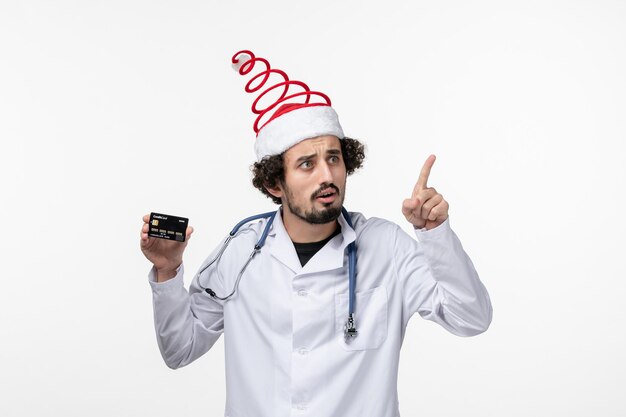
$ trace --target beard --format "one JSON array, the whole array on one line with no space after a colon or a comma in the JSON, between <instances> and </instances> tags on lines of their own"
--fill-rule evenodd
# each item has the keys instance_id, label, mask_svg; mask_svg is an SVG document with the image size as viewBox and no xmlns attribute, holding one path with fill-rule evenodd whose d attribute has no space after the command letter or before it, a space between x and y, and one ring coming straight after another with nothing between
<instances>
[{"instance_id":1,"label":"beard","mask_svg":"<svg viewBox=\"0 0 626 417\"><path fill-rule=\"evenodd\" d=\"M333 188L337 196L334 202L328 203L323 203L325 208L321 210L317 210L313 205L310 211L307 211L293 201L293 195L290 189L284 184L282 184L285 191L284 195L285 199L284 203L286 203L290 211L297 217L311 224L325 224L336 220L341 215L344 196L334 184L322 185L312 196L310 200L314 202L317 195L323 190L327 188ZM339 204L336 206L332 206L337 203Z\"/></svg>"}]
</instances>

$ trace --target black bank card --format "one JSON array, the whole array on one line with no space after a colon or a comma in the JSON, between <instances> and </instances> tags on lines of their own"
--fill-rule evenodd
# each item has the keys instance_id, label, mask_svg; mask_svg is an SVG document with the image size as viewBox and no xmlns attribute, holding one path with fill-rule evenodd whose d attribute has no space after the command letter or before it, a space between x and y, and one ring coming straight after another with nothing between
<instances>
[{"instance_id":1,"label":"black bank card","mask_svg":"<svg viewBox=\"0 0 626 417\"><path fill-rule=\"evenodd\" d=\"M150 215L148 235L152 237L174 240L184 242L186 235L186 230L188 223L188 218L178 217L170 215L157 213L151 213Z\"/></svg>"}]
</instances>

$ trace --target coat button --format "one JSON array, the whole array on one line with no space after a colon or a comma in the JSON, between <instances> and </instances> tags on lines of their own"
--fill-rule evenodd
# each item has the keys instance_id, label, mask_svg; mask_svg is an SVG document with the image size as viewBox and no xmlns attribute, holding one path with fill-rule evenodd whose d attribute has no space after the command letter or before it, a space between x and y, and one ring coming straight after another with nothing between
<instances>
[{"instance_id":1,"label":"coat button","mask_svg":"<svg viewBox=\"0 0 626 417\"><path fill-rule=\"evenodd\" d=\"M298 290L297 294L302 297L309 295L307 294L309 293L305 290L303 289L299 289L301 290Z\"/></svg>"},{"instance_id":2,"label":"coat button","mask_svg":"<svg viewBox=\"0 0 626 417\"><path fill-rule=\"evenodd\" d=\"M303 356L308 354L309 352L309 350L303 347L299 349L298 348L298 353Z\"/></svg>"}]
</instances>

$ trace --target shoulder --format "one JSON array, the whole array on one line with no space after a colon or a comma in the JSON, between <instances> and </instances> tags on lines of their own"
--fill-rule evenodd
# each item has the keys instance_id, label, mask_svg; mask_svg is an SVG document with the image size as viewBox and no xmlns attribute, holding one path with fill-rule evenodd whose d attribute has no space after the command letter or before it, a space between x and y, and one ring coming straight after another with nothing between
<instances>
[{"instance_id":1,"label":"shoulder","mask_svg":"<svg viewBox=\"0 0 626 417\"><path fill-rule=\"evenodd\" d=\"M236 246L244 246L250 250L258 240L264 231L270 218L262 218L260 219L256 219L241 225L239 229L236 233L236 237L233 239L232 244Z\"/></svg>"},{"instance_id":2,"label":"shoulder","mask_svg":"<svg viewBox=\"0 0 626 417\"><path fill-rule=\"evenodd\" d=\"M261 236L269 220L268 218L262 218L249 221L240 225L236 231L234 224L227 232L229 237L232 232L235 232L230 239L227 246L224 250L222 256L225 260L233 257L240 260L244 253L248 256ZM220 245L217 249L221 249ZM223 240L224 244L227 241Z\"/></svg>"},{"instance_id":3,"label":"shoulder","mask_svg":"<svg viewBox=\"0 0 626 417\"><path fill-rule=\"evenodd\" d=\"M358 212L350 213L353 219L353 224L356 234L357 246L362 253L369 253L378 256L385 254L395 257L403 255L400 254L413 254L419 250L420 244L414 237L409 234L399 225L392 221L382 218L377 217L367 218L362 214Z\"/></svg>"},{"instance_id":4,"label":"shoulder","mask_svg":"<svg viewBox=\"0 0 626 417\"><path fill-rule=\"evenodd\" d=\"M400 226L393 222L383 218L375 217L368 218L359 212L349 212L352 220L353 227L357 235L357 239L362 238L368 238L375 236L379 238L384 237L392 237L396 235L400 229Z\"/></svg>"},{"instance_id":5,"label":"shoulder","mask_svg":"<svg viewBox=\"0 0 626 417\"><path fill-rule=\"evenodd\" d=\"M207 259L214 259L218 255L220 260L217 264L217 270L223 277L236 276L242 261L249 257L269 220L265 218L261 218L241 224L233 236L229 234L234 231L235 225L231 225L224 236L221 241L214 249Z\"/></svg>"}]
</instances>

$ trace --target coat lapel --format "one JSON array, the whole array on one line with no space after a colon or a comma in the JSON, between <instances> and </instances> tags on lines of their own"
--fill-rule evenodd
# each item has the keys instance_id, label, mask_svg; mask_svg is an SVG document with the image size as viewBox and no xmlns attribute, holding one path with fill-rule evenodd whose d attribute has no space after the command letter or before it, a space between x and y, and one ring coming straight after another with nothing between
<instances>
[{"instance_id":1,"label":"coat lapel","mask_svg":"<svg viewBox=\"0 0 626 417\"><path fill-rule=\"evenodd\" d=\"M346 223L343 214L339 216L338 221L341 228L341 233L333 238L310 259L301 271L303 273L313 273L327 271L344 267L345 254L347 245L356 240L356 234L352 228Z\"/></svg>"},{"instance_id":2,"label":"coat lapel","mask_svg":"<svg viewBox=\"0 0 626 417\"><path fill-rule=\"evenodd\" d=\"M271 244L269 248L271 255L295 273L299 273L302 269L302 268L293 244L283 224L280 207L279 208L272 224L272 228L269 234L270 237L273 237Z\"/></svg>"}]
</instances>

